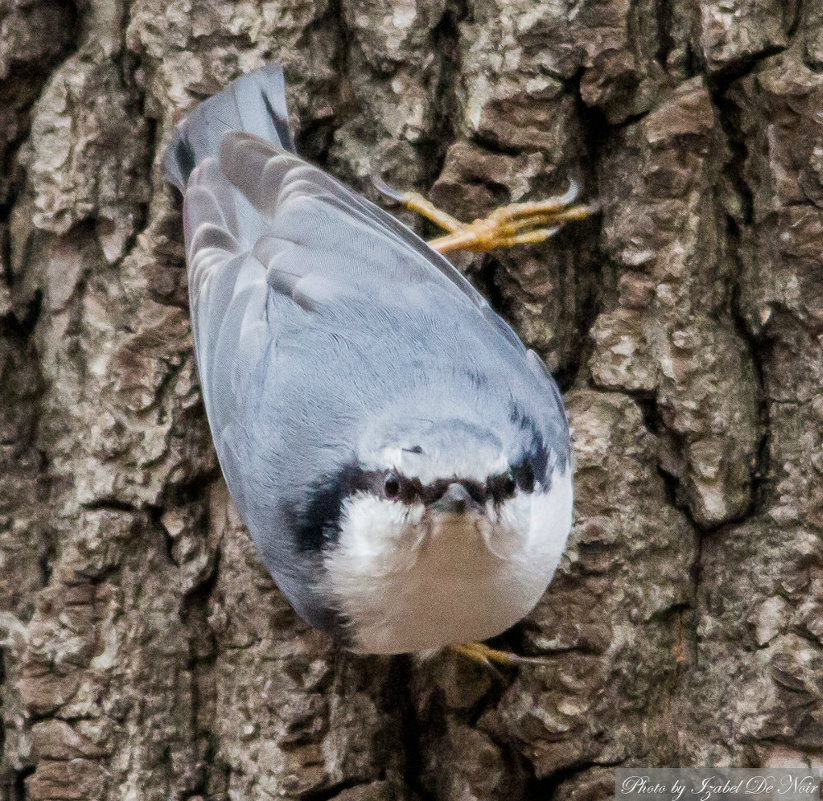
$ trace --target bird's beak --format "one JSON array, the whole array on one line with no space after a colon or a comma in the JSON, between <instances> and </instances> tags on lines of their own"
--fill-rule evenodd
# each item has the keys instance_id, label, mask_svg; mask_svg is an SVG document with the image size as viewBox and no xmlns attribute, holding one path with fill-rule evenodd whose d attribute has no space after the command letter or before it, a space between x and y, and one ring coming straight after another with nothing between
<instances>
[{"instance_id":1,"label":"bird's beak","mask_svg":"<svg viewBox=\"0 0 823 801\"><path fill-rule=\"evenodd\" d=\"M448 486L442 496L430 504L429 508L435 511L456 514L461 514L471 511L482 511L482 506L476 501L471 496L465 487L460 482L452 482Z\"/></svg>"}]
</instances>

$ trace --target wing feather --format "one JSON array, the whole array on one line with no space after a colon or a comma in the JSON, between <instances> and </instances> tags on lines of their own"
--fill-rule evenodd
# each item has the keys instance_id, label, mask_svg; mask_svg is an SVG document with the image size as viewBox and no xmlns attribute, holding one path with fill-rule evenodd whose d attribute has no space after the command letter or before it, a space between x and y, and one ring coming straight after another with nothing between
<instances>
[{"instance_id":1,"label":"wing feather","mask_svg":"<svg viewBox=\"0 0 823 801\"><path fill-rule=\"evenodd\" d=\"M220 153L221 167L226 176L261 215L276 219L287 206L310 198L337 213L329 226L337 237L347 229L336 227L341 223L347 227L359 222L359 229L367 234L366 240L381 237L396 251L407 252L410 262L426 272L430 280L442 280L446 287L458 290L475 305L481 308L488 307L487 302L447 259L434 251L415 234L384 211L350 190L331 176L297 157L251 135L233 131L224 138ZM305 236L308 232L314 241L322 230L311 227L304 222L292 227L291 236Z\"/></svg>"},{"instance_id":2,"label":"wing feather","mask_svg":"<svg viewBox=\"0 0 823 801\"><path fill-rule=\"evenodd\" d=\"M224 176L216 159L204 159L192 172L184 201L184 215L189 271L189 290L193 333L204 402L218 444L225 439L221 433L230 421L236 418L237 388L246 384L249 369L259 356L268 339L265 325L255 331L255 325L264 322L267 290L265 269L248 251L248 244L243 239L237 213L238 193Z\"/></svg>"}]
</instances>

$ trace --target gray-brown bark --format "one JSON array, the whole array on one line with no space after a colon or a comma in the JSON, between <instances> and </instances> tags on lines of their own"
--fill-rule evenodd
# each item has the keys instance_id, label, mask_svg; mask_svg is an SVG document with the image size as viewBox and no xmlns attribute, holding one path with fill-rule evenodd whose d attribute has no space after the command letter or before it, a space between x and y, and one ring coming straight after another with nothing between
<instances>
[{"instance_id":1,"label":"gray-brown bark","mask_svg":"<svg viewBox=\"0 0 823 801\"><path fill-rule=\"evenodd\" d=\"M443 799L609 798L616 764L819 764L823 747L823 17L817 3L779 0L290 0L267 2L0 0L0 644L2 651L0 796L9 799ZM502 682L452 655L424 663L341 654L296 619L261 566L221 484L199 398L188 329L178 201L161 177L160 158L176 119L198 99L272 57L284 61L300 151L363 190L376 166L395 185L417 187L456 215L471 218L500 202L545 196L576 175L603 213L542 245L460 262L524 337L560 374L576 435L576 522L566 560L537 611L502 641L506 648L546 656L548 665L507 673Z\"/></svg>"}]
</instances>

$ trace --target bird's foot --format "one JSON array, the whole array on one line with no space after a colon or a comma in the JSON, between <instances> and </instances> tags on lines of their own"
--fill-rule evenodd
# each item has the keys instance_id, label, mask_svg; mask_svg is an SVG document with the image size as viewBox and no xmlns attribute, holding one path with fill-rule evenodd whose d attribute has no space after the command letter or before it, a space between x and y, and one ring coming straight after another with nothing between
<instances>
[{"instance_id":1,"label":"bird's foot","mask_svg":"<svg viewBox=\"0 0 823 801\"><path fill-rule=\"evenodd\" d=\"M429 242L430 247L442 253L453 250L467 250L477 252L486 252L495 248L542 242L554 235L568 221L585 219L595 211L595 207L575 203L579 195L579 187L574 181L563 195L541 201L510 204L494 210L487 217L468 223L463 223L435 206L421 195L415 192L397 192L376 176L372 180L379 192L390 199L420 214L450 232Z\"/></svg>"},{"instance_id":2,"label":"bird's foot","mask_svg":"<svg viewBox=\"0 0 823 801\"><path fill-rule=\"evenodd\" d=\"M453 651L497 673L495 665L514 666L526 664L546 666L547 662L539 657L528 657L497 649L491 647L479 642L474 642L461 645L450 646Z\"/></svg>"}]
</instances>

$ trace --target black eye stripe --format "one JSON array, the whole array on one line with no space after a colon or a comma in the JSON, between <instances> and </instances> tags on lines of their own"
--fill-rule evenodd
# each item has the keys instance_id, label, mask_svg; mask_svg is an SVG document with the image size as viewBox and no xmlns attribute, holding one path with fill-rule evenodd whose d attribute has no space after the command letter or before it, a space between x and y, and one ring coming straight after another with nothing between
<instances>
[{"instance_id":1,"label":"black eye stripe","mask_svg":"<svg viewBox=\"0 0 823 801\"><path fill-rule=\"evenodd\" d=\"M356 494L364 492L408 505L421 502L427 504L437 501L452 483L460 483L476 503L483 505L490 500L497 505L514 496L517 491L532 492L537 484L544 486L541 470L544 476L549 454L545 453L530 453L521 457L507 472L491 477L485 482L458 478L440 479L425 485L418 479L404 476L395 470L364 470L356 463L345 464L335 473L327 474L312 485L305 502L284 501L280 512L290 521L298 547L305 551L318 550L336 542L339 532L341 510L345 501Z\"/></svg>"},{"instance_id":2,"label":"black eye stripe","mask_svg":"<svg viewBox=\"0 0 823 801\"><path fill-rule=\"evenodd\" d=\"M524 460L508 471L492 477L484 483L477 480L453 478L437 480L425 485L418 478L408 478L395 471L375 471L363 474L365 486L354 488L353 492L369 489L392 500L399 500L408 504L418 501L429 504L438 500L452 483L459 483L464 487L475 502L482 504L489 500L499 503L514 496L518 489L528 492L534 490L535 480L534 470L528 461Z\"/></svg>"},{"instance_id":3,"label":"black eye stripe","mask_svg":"<svg viewBox=\"0 0 823 801\"><path fill-rule=\"evenodd\" d=\"M530 493L534 489L535 481L535 473L531 463L527 461L523 461L517 465L512 470L512 475L518 487Z\"/></svg>"}]
</instances>

